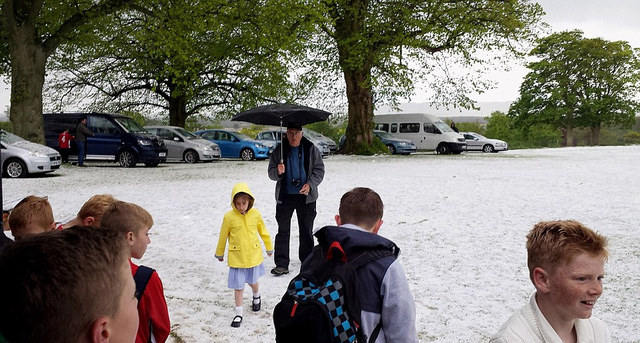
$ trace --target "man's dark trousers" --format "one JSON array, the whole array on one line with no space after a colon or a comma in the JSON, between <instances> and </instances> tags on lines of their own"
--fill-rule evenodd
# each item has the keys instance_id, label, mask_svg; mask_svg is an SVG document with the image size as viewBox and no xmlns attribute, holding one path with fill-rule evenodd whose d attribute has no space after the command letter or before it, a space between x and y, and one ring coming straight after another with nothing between
<instances>
[{"instance_id":1,"label":"man's dark trousers","mask_svg":"<svg viewBox=\"0 0 640 343\"><path fill-rule=\"evenodd\" d=\"M306 195L299 195L283 194L282 198L282 202L276 205L276 220L278 224L278 232L275 238L275 248L274 261L276 266L283 267L288 269L290 260L289 255L289 245L290 239L291 219L294 211L296 212L298 220L299 232L299 258L301 262L305 260L307 256L312 253L314 242L312 233L313 225L316 215L316 202L306 204Z\"/></svg>"}]
</instances>

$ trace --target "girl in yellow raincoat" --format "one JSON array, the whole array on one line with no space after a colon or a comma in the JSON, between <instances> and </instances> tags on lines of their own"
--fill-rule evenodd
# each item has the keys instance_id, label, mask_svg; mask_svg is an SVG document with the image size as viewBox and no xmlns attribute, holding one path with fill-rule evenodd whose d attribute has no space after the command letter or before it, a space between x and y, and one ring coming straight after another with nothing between
<instances>
[{"instance_id":1,"label":"girl in yellow raincoat","mask_svg":"<svg viewBox=\"0 0 640 343\"><path fill-rule=\"evenodd\" d=\"M258 235L263 239L268 256L272 255L274 249L270 235L259 211L253 207L254 197L246 183L239 183L234 186L231 196L231 202L232 210L225 214L221 228L215 256L219 261L223 262L226 243L229 242L228 261L229 268L228 287L234 289L235 305L236 314L230 326L239 327L242 321L243 309L242 305L245 283L249 284L253 292L252 311L260 311L261 301L259 290L258 278L265 274L264 261L261 244Z\"/></svg>"}]
</instances>

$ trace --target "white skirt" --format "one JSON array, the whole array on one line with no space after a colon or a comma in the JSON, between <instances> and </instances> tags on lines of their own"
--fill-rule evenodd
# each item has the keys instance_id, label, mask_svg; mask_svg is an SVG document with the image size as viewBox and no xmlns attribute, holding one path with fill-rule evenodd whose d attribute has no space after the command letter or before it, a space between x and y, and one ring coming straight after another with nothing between
<instances>
[{"instance_id":1,"label":"white skirt","mask_svg":"<svg viewBox=\"0 0 640 343\"><path fill-rule=\"evenodd\" d=\"M258 282L259 277L265 275L265 271L263 263L259 265L251 268L235 268L231 267L229 268L228 285L229 288L240 290L245 288L245 283L250 284L254 284Z\"/></svg>"}]
</instances>

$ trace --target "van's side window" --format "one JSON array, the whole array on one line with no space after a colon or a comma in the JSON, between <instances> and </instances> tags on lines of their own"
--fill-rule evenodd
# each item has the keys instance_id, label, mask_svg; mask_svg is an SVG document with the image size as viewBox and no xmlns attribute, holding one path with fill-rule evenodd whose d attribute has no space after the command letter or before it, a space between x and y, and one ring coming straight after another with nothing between
<instances>
[{"instance_id":1,"label":"van's side window","mask_svg":"<svg viewBox=\"0 0 640 343\"><path fill-rule=\"evenodd\" d=\"M398 125L397 123L393 123L392 125L391 123L391 130L390 132L392 133L396 133L398 129Z\"/></svg>"},{"instance_id":2,"label":"van's side window","mask_svg":"<svg viewBox=\"0 0 640 343\"><path fill-rule=\"evenodd\" d=\"M383 123L377 123L375 127L376 130L380 130L385 132L389 132L389 124Z\"/></svg>"},{"instance_id":3,"label":"van's side window","mask_svg":"<svg viewBox=\"0 0 640 343\"><path fill-rule=\"evenodd\" d=\"M105 117L101 117L91 116L88 127L94 134L98 133L109 134L115 134L120 132L115 125Z\"/></svg>"},{"instance_id":4,"label":"van's side window","mask_svg":"<svg viewBox=\"0 0 640 343\"><path fill-rule=\"evenodd\" d=\"M399 132L402 133L416 133L420 131L420 125L417 123L401 123L399 127Z\"/></svg>"},{"instance_id":5,"label":"van's side window","mask_svg":"<svg viewBox=\"0 0 640 343\"><path fill-rule=\"evenodd\" d=\"M434 124L430 123L424 123L424 132L427 133L439 133L436 128Z\"/></svg>"}]
</instances>

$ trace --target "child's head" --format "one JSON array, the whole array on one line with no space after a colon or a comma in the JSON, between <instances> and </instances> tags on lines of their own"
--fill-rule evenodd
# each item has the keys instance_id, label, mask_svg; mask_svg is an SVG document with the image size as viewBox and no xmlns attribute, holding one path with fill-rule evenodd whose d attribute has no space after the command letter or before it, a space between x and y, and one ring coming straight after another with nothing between
<instances>
[{"instance_id":1,"label":"child's head","mask_svg":"<svg viewBox=\"0 0 640 343\"><path fill-rule=\"evenodd\" d=\"M249 186L245 183L237 183L233 188L231 193L232 201L232 206L241 213L244 214L252 208L254 203L254 199L251 193Z\"/></svg>"},{"instance_id":2,"label":"child's head","mask_svg":"<svg viewBox=\"0 0 640 343\"><path fill-rule=\"evenodd\" d=\"M13 209L9 217L9 226L13 236L16 241L21 239L28 235L41 233L55 229L55 225L52 208L46 197L39 197L31 195L21 200Z\"/></svg>"},{"instance_id":3,"label":"child's head","mask_svg":"<svg viewBox=\"0 0 640 343\"><path fill-rule=\"evenodd\" d=\"M240 213L245 214L248 210L252 208L254 200L249 194L242 192L236 194L233 198L233 202L234 206Z\"/></svg>"},{"instance_id":4,"label":"child's head","mask_svg":"<svg viewBox=\"0 0 640 343\"><path fill-rule=\"evenodd\" d=\"M131 256L137 259L142 258L150 241L149 235L149 231L153 224L153 218L148 212L138 205L121 201L116 201L107 207L102 218L101 226L103 227L115 229L125 236L131 248Z\"/></svg>"},{"instance_id":5,"label":"child's head","mask_svg":"<svg viewBox=\"0 0 640 343\"><path fill-rule=\"evenodd\" d=\"M377 232L382 223L383 209L384 205L379 195L374 191L368 188L362 187L358 187L344 194L341 199L339 209L339 213L336 217L336 221L338 225L347 224L354 224L368 231Z\"/></svg>"},{"instance_id":6,"label":"child's head","mask_svg":"<svg viewBox=\"0 0 640 343\"><path fill-rule=\"evenodd\" d=\"M111 204L117 200L114 197L108 194L99 194L93 196L83 204L77 215L76 221L80 221L77 225L98 227L102 225L101 224L102 217L107 207Z\"/></svg>"},{"instance_id":7,"label":"child's head","mask_svg":"<svg viewBox=\"0 0 640 343\"><path fill-rule=\"evenodd\" d=\"M530 276L533 282L533 272L535 268L540 268L551 273L560 266L570 263L574 257L583 253L592 256L600 258L605 262L608 257L608 253L606 249L607 243L607 239L576 221L568 220L562 221L550 221L537 223L527 236L528 267L530 272Z\"/></svg>"},{"instance_id":8,"label":"child's head","mask_svg":"<svg viewBox=\"0 0 640 343\"><path fill-rule=\"evenodd\" d=\"M46 342L55 343L108 341L112 342L133 342L138 326L137 302L135 298L135 286L128 261L128 252L126 242L119 233L114 230L77 227L66 230L58 230L28 237L8 247L0 257L0 273L3 277L0 287L0 302L2 306L0 313L0 331L9 342Z\"/></svg>"}]
</instances>

